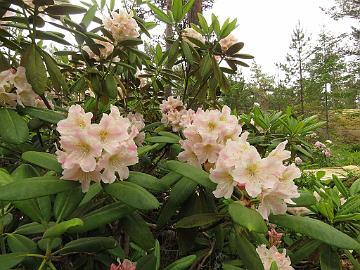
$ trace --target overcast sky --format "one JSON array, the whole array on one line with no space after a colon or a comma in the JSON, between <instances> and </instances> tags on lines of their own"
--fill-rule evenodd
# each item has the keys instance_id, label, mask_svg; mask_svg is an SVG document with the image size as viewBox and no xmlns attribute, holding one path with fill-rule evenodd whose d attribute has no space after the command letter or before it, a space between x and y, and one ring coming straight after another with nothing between
<instances>
[{"instance_id":1,"label":"overcast sky","mask_svg":"<svg viewBox=\"0 0 360 270\"><path fill-rule=\"evenodd\" d=\"M299 19L305 31L315 39L323 27L330 32L337 34L350 31L352 22L348 20L334 21L319 8L322 7L329 7L333 5L334 0L216 0L212 10L206 13L215 13L222 22L227 18L237 18L239 27L235 30L234 34L238 37L239 41L245 42L244 52L252 54L255 58L256 62L262 66L265 71L276 76L276 68L274 63L283 61L288 50L291 39L291 35Z\"/></svg>"}]
</instances>

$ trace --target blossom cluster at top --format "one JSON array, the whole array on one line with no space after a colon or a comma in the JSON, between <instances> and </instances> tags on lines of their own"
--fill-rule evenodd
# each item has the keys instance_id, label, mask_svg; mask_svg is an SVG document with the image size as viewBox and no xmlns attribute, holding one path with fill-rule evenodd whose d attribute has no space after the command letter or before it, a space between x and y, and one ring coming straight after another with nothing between
<instances>
[{"instance_id":1,"label":"blossom cluster at top","mask_svg":"<svg viewBox=\"0 0 360 270\"><path fill-rule=\"evenodd\" d=\"M244 132L237 140L229 140L221 151L214 167L210 172L210 179L218 185L214 193L215 197L219 197L229 198L232 194L235 186L245 190L250 197L255 198L259 198L260 202L257 210L266 220L271 212L275 214L284 214L287 209L286 203L292 203L291 199L299 196L296 185L294 184L293 180L301 176L300 170L293 164L285 166L284 161L290 158L291 153L285 149L287 141L280 143L267 157L262 158L255 147L250 145L247 141L248 132Z\"/></svg>"},{"instance_id":2,"label":"blossom cluster at top","mask_svg":"<svg viewBox=\"0 0 360 270\"><path fill-rule=\"evenodd\" d=\"M110 269L111 270L136 270L136 263L134 263L129 260L125 259L123 262L118 264L119 265L113 264L111 264Z\"/></svg>"},{"instance_id":3,"label":"blossom cluster at top","mask_svg":"<svg viewBox=\"0 0 360 270\"><path fill-rule=\"evenodd\" d=\"M194 113L194 111L190 109L191 110L186 110L184 105L180 98L179 97L175 98L171 96L166 100L164 100L160 106L161 111L162 113L162 117L161 122L166 125L172 127L173 132L176 132L185 127L189 125L192 121Z\"/></svg>"},{"instance_id":4,"label":"blossom cluster at top","mask_svg":"<svg viewBox=\"0 0 360 270\"><path fill-rule=\"evenodd\" d=\"M183 131L183 133L186 139L179 141L184 151L180 153L178 157L180 161L185 161L197 167L200 167L204 164L210 165L216 163L217 160L221 151L224 147L227 141L236 139L241 134L242 129L236 116L231 115L230 108L224 105L222 111L216 110L206 110L198 109L196 113L192 117L192 121L188 123Z\"/></svg>"},{"instance_id":5,"label":"blossom cluster at top","mask_svg":"<svg viewBox=\"0 0 360 270\"><path fill-rule=\"evenodd\" d=\"M20 66L17 69L11 68L0 73L0 106L8 106L15 107L17 104L21 106L27 106L47 108L44 103L40 96L39 96L33 91L32 87L28 82L26 76L26 72L25 68Z\"/></svg>"},{"instance_id":6,"label":"blossom cluster at top","mask_svg":"<svg viewBox=\"0 0 360 270\"><path fill-rule=\"evenodd\" d=\"M291 262L290 257L286 256L286 250L283 251L283 253L280 253L275 246L273 246L269 249L267 249L265 245L260 245L256 250L263 264L264 268L264 270L270 270L271 268L272 263L275 262L277 266L277 269L282 270L293 270L295 269L291 266Z\"/></svg>"},{"instance_id":7,"label":"blossom cluster at top","mask_svg":"<svg viewBox=\"0 0 360 270\"><path fill-rule=\"evenodd\" d=\"M56 154L60 163L64 169L62 179L69 180L80 181L84 192L88 190L91 181L97 182L102 181L105 183L113 183L116 178L116 172L120 180L126 179L129 174L128 166L138 163L137 147L133 139L138 135L139 131L135 125L132 125L129 119L121 116L117 107L111 105L111 112L103 115L98 125L90 122L93 116L91 112L86 113L80 105L74 105L69 108L68 117L58 123L57 130L60 134L60 143L62 150L57 150Z\"/></svg>"},{"instance_id":8,"label":"blossom cluster at top","mask_svg":"<svg viewBox=\"0 0 360 270\"><path fill-rule=\"evenodd\" d=\"M132 14L128 14L126 10L121 10L118 12L111 12L112 18L105 18L103 22L104 26L105 29L111 33L115 41L116 42L120 42L127 39L136 38L140 36L139 31L138 32L139 27L135 19L134 19Z\"/></svg>"}]
</instances>

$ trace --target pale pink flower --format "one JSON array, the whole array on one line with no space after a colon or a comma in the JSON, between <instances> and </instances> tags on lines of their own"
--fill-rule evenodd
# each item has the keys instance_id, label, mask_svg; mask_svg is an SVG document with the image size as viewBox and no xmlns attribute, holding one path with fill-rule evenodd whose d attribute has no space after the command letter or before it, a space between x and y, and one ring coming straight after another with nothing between
<instances>
[{"instance_id":1,"label":"pale pink flower","mask_svg":"<svg viewBox=\"0 0 360 270\"><path fill-rule=\"evenodd\" d=\"M316 141L314 145L316 148L321 149L325 149L326 147L327 146L319 141Z\"/></svg>"},{"instance_id":2,"label":"pale pink flower","mask_svg":"<svg viewBox=\"0 0 360 270\"><path fill-rule=\"evenodd\" d=\"M276 263L279 270L294 270L294 269L291 265L291 263L290 258L286 256L286 250L283 251L283 253L278 252L277 247L273 246L269 249L267 249L265 245L261 245L256 248L256 250L263 264L264 268L264 270L270 270L272 263L274 262Z\"/></svg>"},{"instance_id":3,"label":"pale pink flower","mask_svg":"<svg viewBox=\"0 0 360 270\"><path fill-rule=\"evenodd\" d=\"M140 36L139 31L138 32L139 27L135 19L134 19L132 14L128 14L126 10L121 10L118 12L112 12L112 18L108 18L104 19L103 24L104 22L104 28L111 33L116 42L118 42L129 39L134 38L136 38Z\"/></svg>"},{"instance_id":4,"label":"pale pink flower","mask_svg":"<svg viewBox=\"0 0 360 270\"><path fill-rule=\"evenodd\" d=\"M331 155L331 151L327 148L323 150L322 153L326 158L330 158L332 154Z\"/></svg>"},{"instance_id":5,"label":"pale pink flower","mask_svg":"<svg viewBox=\"0 0 360 270\"><path fill-rule=\"evenodd\" d=\"M112 153L116 149L120 142L125 140L129 138L129 135L127 129L129 121L124 118L119 118L115 120L114 118L107 114L103 114L99 124L92 124L88 132L89 136L94 138L94 140L98 140L106 151Z\"/></svg>"},{"instance_id":6,"label":"pale pink flower","mask_svg":"<svg viewBox=\"0 0 360 270\"><path fill-rule=\"evenodd\" d=\"M271 187L277 180L275 176L269 173L268 164L265 159L262 159L258 152L254 149L250 149L246 154L247 156L236 164L233 174L234 179L239 183L245 185L245 189L251 197L255 197L261 193L263 187Z\"/></svg>"},{"instance_id":7,"label":"pale pink flower","mask_svg":"<svg viewBox=\"0 0 360 270\"><path fill-rule=\"evenodd\" d=\"M237 43L238 43L238 41L234 35L231 34L226 37L220 40L219 43L223 52L227 52L228 49L233 45Z\"/></svg>"},{"instance_id":8,"label":"pale pink flower","mask_svg":"<svg viewBox=\"0 0 360 270\"><path fill-rule=\"evenodd\" d=\"M288 182L293 181L293 180L298 178L301 177L301 172L299 168L294 164L292 164L290 165L283 168L285 169L283 169L279 179L282 182Z\"/></svg>"},{"instance_id":9,"label":"pale pink flower","mask_svg":"<svg viewBox=\"0 0 360 270\"><path fill-rule=\"evenodd\" d=\"M285 214L287 209L287 203L293 204L291 198L296 198L300 196L297 189L297 186L292 182L277 182L270 188L264 188L261 193L259 197L260 199L260 203L258 208L258 212L262 215L264 219L268 219L268 217L272 212L274 215Z\"/></svg>"},{"instance_id":10,"label":"pale pink flower","mask_svg":"<svg viewBox=\"0 0 360 270\"><path fill-rule=\"evenodd\" d=\"M140 146L144 143L145 139L145 132L141 130L145 128L145 124L143 115L139 113L129 113L127 116L127 117L130 121L133 127L137 129L138 133L134 138L136 145Z\"/></svg>"},{"instance_id":11,"label":"pale pink flower","mask_svg":"<svg viewBox=\"0 0 360 270\"><path fill-rule=\"evenodd\" d=\"M197 155L195 154L193 150L193 146L191 142L186 140L180 140L180 144L184 150L183 152L179 153L178 158L181 161L187 162L193 166L201 168L201 164L199 160Z\"/></svg>"},{"instance_id":12,"label":"pale pink flower","mask_svg":"<svg viewBox=\"0 0 360 270\"><path fill-rule=\"evenodd\" d=\"M218 144L214 138L210 137L208 137L201 142L197 143L193 146L193 151L197 156L198 159L200 163L204 163L207 161L211 163L215 163L217 160L220 151L223 147L223 145Z\"/></svg>"},{"instance_id":13,"label":"pale pink flower","mask_svg":"<svg viewBox=\"0 0 360 270\"><path fill-rule=\"evenodd\" d=\"M0 105L3 106L8 105L12 107L15 107L17 103L17 95L13 93L9 93L4 90L6 89L0 88Z\"/></svg>"},{"instance_id":14,"label":"pale pink flower","mask_svg":"<svg viewBox=\"0 0 360 270\"><path fill-rule=\"evenodd\" d=\"M286 141L279 143L276 148L269 153L268 158L272 160L274 162L282 162L290 158L291 156L291 152L287 150L285 150L286 145L288 141L286 139Z\"/></svg>"},{"instance_id":15,"label":"pale pink flower","mask_svg":"<svg viewBox=\"0 0 360 270\"><path fill-rule=\"evenodd\" d=\"M217 186L213 193L216 198L221 198L223 197L227 199L230 198L234 190L234 188L238 183L233 179L232 172L231 168L227 168L219 166L215 166L217 168L210 170L210 175L209 177L211 181L217 184Z\"/></svg>"},{"instance_id":16,"label":"pale pink flower","mask_svg":"<svg viewBox=\"0 0 360 270\"><path fill-rule=\"evenodd\" d=\"M63 136L69 135L73 135L80 131L81 130L87 130L90 126L93 115L91 112L85 113L84 109L79 105L72 105L69 109L67 118L58 122L57 129L58 132Z\"/></svg>"},{"instance_id":17,"label":"pale pink flower","mask_svg":"<svg viewBox=\"0 0 360 270\"><path fill-rule=\"evenodd\" d=\"M79 165L75 164L75 165L69 168L65 168L63 171L61 179L68 180L78 181L81 183L82 189L83 192L87 192L89 189L91 181L92 182L100 182L101 178L101 176L100 172L96 167L94 170L90 171L87 172L82 170L82 169Z\"/></svg>"},{"instance_id":18,"label":"pale pink flower","mask_svg":"<svg viewBox=\"0 0 360 270\"><path fill-rule=\"evenodd\" d=\"M106 153L99 159L98 166L104 170L101 176L102 181L105 183L113 183L116 178L115 173L117 172L119 176L120 180L126 179L129 175L129 171L128 166L135 165L138 161L137 148L134 142L122 142L113 153Z\"/></svg>"},{"instance_id":19,"label":"pale pink flower","mask_svg":"<svg viewBox=\"0 0 360 270\"><path fill-rule=\"evenodd\" d=\"M198 32L192 28L185 28L182 32L182 37L184 41L188 42L191 46L195 47L199 47L197 45L192 42L188 39L189 37L195 39L199 41L203 44L205 43L205 38Z\"/></svg>"},{"instance_id":20,"label":"pale pink flower","mask_svg":"<svg viewBox=\"0 0 360 270\"><path fill-rule=\"evenodd\" d=\"M180 155L183 161L187 156L190 160L188 162L193 164L195 160L203 164L207 162L212 163L216 163L220 152L224 147L227 141L237 140L241 132L241 126L238 122L238 118L230 114L230 109L225 105L221 111L217 110L209 110L203 111L202 109L198 109L196 113L189 111L184 113L189 115L186 126L185 124L179 124L185 127L183 133L188 143L186 144L187 148L186 153ZM196 159L193 158L195 153Z\"/></svg>"},{"instance_id":21,"label":"pale pink flower","mask_svg":"<svg viewBox=\"0 0 360 270\"><path fill-rule=\"evenodd\" d=\"M171 96L166 100L163 100L161 105L160 103L160 107L161 111L164 115L170 111L180 111L184 109L184 105L180 98L180 97L173 98L175 97Z\"/></svg>"},{"instance_id":22,"label":"pale pink flower","mask_svg":"<svg viewBox=\"0 0 360 270\"><path fill-rule=\"evenodd\" d=\"M96 166L96 158L101 156L102 150L102 146L100 142L95 138L89 136L87 132L83 131L79 131L73 136L65 136L61 138L61 145L64 150L69 154L63 164L63 168L67 169L72 168L75 164L79 164L79 165L83 171L88 172L95 170Z\"/></svg>"},{"instance_id":23,"label":"pale pink flower","mask_svg":"<svg viewBox=\"0 0 360 270\"><path fill-rule=\"evenodd\" d=\"M126 259L122 262L124 263L119 263L118 265L114 264L111 265L110 270L136 270L136 263L134 263L129 260Z\"/></svg>"},{"instance_id":24,"label":"pale pink flower","mask_svg":"<svg viewBox=\"0 0 360 270\"><path fill-rule=\"evenodd\" d=\"M193 121L195 113L192 109L188 109L190 110L183 110L181 115L180 124L179 124L181 128L185 128L191 125Z\"/></svg>"},{"instance_id":25,"label":"pale pink flower","mask_svg":"<svg viewBox=\"0 0 360 270\"><path fill-rule=\"evenodd\" d=\"M301 165L303 162L301 158L300 157L296 157L295 160L295 164L297 165Z\"/></svg>"},{"instance_id":26,"label":"pale pink flower","mask_svg":"<svg viewBox=\"0 0 360 270\"><path fill-rule=\"evenodd\" d=\"M89 56L89 58L91 58L97 61L104 60L108 58L112 53L114 49L114 45L112 44L108 41L106 41L95 39L95 43L100 45L102 46L104 46L99 48L100 54L99 56L92 51L88 46L84 47L84 49L87 53Z\"/></svg>"}]
</instances>

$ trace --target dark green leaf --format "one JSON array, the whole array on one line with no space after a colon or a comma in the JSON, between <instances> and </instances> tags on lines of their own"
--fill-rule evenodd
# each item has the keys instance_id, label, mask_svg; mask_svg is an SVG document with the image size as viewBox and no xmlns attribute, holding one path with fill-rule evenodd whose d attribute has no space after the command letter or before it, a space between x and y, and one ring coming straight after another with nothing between
<instances>
[{"instance_id":1,"label":"dark green leaf","mask_svg":"<svg viewBox=\"0 0 360 270\"><path fill-rule=\"evenodd\" d=\"M270 222L289 229L293 230L298 233L300 233L321 241L330 245L346 249L356 249L360 248L360 244L349 236L329 225L318 220L312 219L307 217L284 215L278 215L276 216L270 216Z\"/></svg>"},{"instance_id":2,"label":"dark green leaf","mask_svg":"<svg viewBox=\"0 0 360 270\"><path fill-rule=\"evenodd\" d=\"M5 186L0 189L0 200L5 201L11 201L24 200L44 196L54 194L75 188L79 184L72 181L59 180L57 177L49 176L45 176L41 177L36 177L18 180L11 183Z\"/></svg>"},{"instance_id":3,"label":"dark green leaf","mask_svg":"<svg viewBox=\"0 0 360 270\"><path fill-rule=\"evenodd\" d=\"M45 232L43 236L43 238L53 238L58 237L65 233L68 229L74 227L81 226L84 224L82 220L78 218L73 218L73 219L66 221L61 222L56 224L53 226L48 228Z\"/></svg>"},{"instance_id":4,"label":"dark green leaf","mask_svg":"<svg viewBox=\"0 0 360 270\"><path fill-rule=\"evenodd\" d=\"M185 217L183 218L175 224L176 228L188 228L203 227L211 225L220 221L224 218L224 215L213 213L201 213L203 214L198 214L190 216Z\"/></svg>"},{"instance_id":5,"label":"dark green leaf","mask_svg":"<svg viewBox=\"0 0 360 270\"><path fill-rule=\"evenodd\" d=\"M45 9L44 11L52 15L61 15L78 14L85 13L86 11L86 9L82 7L70 4L59 4L51 6L50 6Z\"/></svg>"},{"instance_id":6,"label":"dark green leaf","mask_svg":"<svg viewBox=\"0 0 360 270\"><path fill-rule=\"evenodd\" d=\"M57 253L64 254L77 252L76 253L86 252L90 253L91 252L97 252L109 249L114 249L116 246L116 241L113 239L109 237L90 237L86 238L82 238L75 240L72 241L66 244L63 248L56 252Z\"/></svg>"},{"instance_id":7,"label":"dark green leaf","mask_svg":"<svg viewBox=\"0 0 360 270\"><path fill-rule=\"evenodd\" d=\"M207 173L201 169L193 167L194 166L177 161L173 160L166 162L166 164L167 168L177 173L189 178L199 184L203 186L212 190L215 189L215 183L211 182L209 178Z\"/></svg>"},{"instance_id":8,"label":"dark green leaf","mask_svg":"<svg viewBox=\"0 0 360 270\"><path fill-rule=\"evenodd\" d=\"M256 211L252 209L248 208L237 202L233 202L233 203L229 205L229 213L234 222L246 228L250 231L252 231L260 233L266 233L267 231L267 227L265 222L262 216Z\"/></svg>"},{"instance_id":9,"label":"dark green leaf","mask_svg":"<svg viewBox=\"0 0 360 270\"><path fill-rule=\"evenodd\" d=\"M22 155L22 159L28 162L43 168L54 171L60 173L62 172L62 168L60 164L59 164L55 155L49 153L32 151L27 151L29 152L24 152Z\"/></svg>"},{"instance_id":10,"label":"dark green leaf","mask_svg":"<svg viewBox=\"0 0 360 270\"><path fill-rule=\"evenodd\" d=\"M10 143L19 144L23 143L27 140L29 135L29 131L26 123L24 119L13 110L8 109L4 108L0 108L0 136L3 141Z\"/></svg>"},{"instance_id":11,"label":"dark green leaf","mask_svg":"<svg viewBox=\"0 0 360 270\"><path fill-rule=\"evenodd\" d=\"M29 45L22 55L22 59L21 61L26 70L26 77L28 81L32 87L33 91L39 95L43 95L46 89L47 85L47 75L45 66L40 54L36 45Z\"/></svg>"},{"instance_id":12,"label":"dark green leaf","mask_svg":"<svg viewBox=\"0 0 360 270\"><path fill-rule=\"evenodd\" d=\"M143 188L136 184L123 181L125 182L119 182L111 184L105 187L105 191L112 196L130 206L139 209L148 210L155 209L159 207L159 203L157 199L153 195Z\"/></svg>"}]
</instances>

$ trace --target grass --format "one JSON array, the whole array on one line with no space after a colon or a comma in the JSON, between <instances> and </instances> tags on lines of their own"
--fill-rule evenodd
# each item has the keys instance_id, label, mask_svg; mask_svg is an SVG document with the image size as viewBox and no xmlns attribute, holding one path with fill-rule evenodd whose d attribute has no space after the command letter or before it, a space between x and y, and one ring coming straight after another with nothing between
<instances>
[{"instance_id":1,"label":"grass","mask_svg":"<svg viewBox=\"0 0 360 270\"><path fill-rule=\"evenodd\" d=\"M355 165L360 166L360 144L334 144L331 148L332 153L332 157L330 159L329 165L338 167L350 165Z\"/></svg>"}]
</instances>

